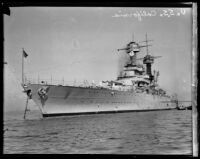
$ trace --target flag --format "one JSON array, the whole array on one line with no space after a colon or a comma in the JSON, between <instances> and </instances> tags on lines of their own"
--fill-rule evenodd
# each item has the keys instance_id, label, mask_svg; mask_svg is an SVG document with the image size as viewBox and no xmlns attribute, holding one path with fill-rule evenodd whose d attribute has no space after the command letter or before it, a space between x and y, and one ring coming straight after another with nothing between
<instances>
[{"instance_id":1,"label":"flag","mask_svg":"<svg viewBox=\"0 0 200 159\"><path fill-rule=\"evenodd\" d=\"M28 55L23 49L23 56L26 58Z\"/></svg>"}]
</instances>

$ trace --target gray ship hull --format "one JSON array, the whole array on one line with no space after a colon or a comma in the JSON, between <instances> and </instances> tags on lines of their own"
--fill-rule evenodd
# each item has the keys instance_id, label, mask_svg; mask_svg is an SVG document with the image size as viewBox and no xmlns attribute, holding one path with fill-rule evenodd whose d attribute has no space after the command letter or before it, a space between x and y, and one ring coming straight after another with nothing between
<instances>
[{"instance_id":1,"label":"gray ship hull","mask_svg":"<svg viewBox=\"0 0 200 159\"><path fill-rule=\"evenodd\" d=\"M71 115L92 114L101 113L115 113L126 112L143 111L166 110L172 109L176 109L177 106L175 101L170 98L166 96L161 96L144 93L139 93L128 91L121 91L113 90L102 88L76 87L72 86L62 86L50 85L30 84L27 89L31 89L32 97L33 101L38 105L44 117L58 116ZM40 89L46 87L46 91L44 95L38 93Z\"/></svg>"}]
</instances>

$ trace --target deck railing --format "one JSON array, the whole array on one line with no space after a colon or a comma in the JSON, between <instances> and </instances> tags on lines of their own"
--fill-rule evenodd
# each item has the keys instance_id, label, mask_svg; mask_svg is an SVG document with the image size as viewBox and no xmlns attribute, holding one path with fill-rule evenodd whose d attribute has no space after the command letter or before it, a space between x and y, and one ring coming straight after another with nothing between
<instances>
[{"instance_id":1,"label":"deck railing","mask_svg":"<svg viewBox=\"0 0 200 159\"><path fill-rule=\"evenodd\" d=\"M61 80L49 79L41 78L43 79L26 78L25 81L26 84L30 84L28 83L35 84L39 84L54 85L70 86L86 87L97 87L100 85L93 83L95 82L89 82L86 80L79 82L81 81L75 81L77 80L72 81L64 80L65 79Z\"/></svg>"}]
</instances>

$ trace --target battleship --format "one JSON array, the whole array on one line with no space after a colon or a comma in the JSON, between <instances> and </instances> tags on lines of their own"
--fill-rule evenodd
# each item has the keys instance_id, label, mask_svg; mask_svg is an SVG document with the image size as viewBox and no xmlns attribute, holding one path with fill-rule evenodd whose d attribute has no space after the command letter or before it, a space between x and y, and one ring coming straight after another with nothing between
<instances>
[{"instance_id":1,"label":"battleship","mask_svg":"<svg viewBox=\"0 0 200 159\"><path fill-rule=\"evenodd\" d=\"M105 113L117 113L128 112L147 111L164 110L177 109L177 99L175 95L170 95L163 89L159 86L158 81L159 71L152 71L152 64L154 63L154 59L160 58L162 56L154 56L150 55L148 48L149 45L148 42L153 40L148 40L146 35L145 41L140 42L136 42L133 40L127 44L125 48L119 49L118 50L119 53L124 53L128 57L128 61L124 64L123 69L115 80L106 81L102 81L99 85L89 85L85 86L64 85L61 84L57 85L48 83L43 81L40 83L35 83L24 79L23 70L22 73L22 82L23 90L27 95L27 101L26 108L30 98L38 105L43 117L50 117L72 115L92 114ZM137 58L137 54L140 53L142 48L146 47L146 55L141 58ZM23 55L22 59L27 56L26 52L23 49ZM23 63L22 65L22 71L23 69Z\"/></svg>"}]
</instances>

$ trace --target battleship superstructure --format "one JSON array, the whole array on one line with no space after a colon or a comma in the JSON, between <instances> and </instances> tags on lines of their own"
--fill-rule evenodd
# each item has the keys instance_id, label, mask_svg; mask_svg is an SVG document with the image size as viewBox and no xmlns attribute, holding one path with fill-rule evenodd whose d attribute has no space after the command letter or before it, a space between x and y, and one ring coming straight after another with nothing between
<instances>
[{"instance_id":1,"label":"battleship superstructure","mask_svg":"<svg viewBox=\"0 0 200 159\"><path fill-rule=\"evenodd\" d=\"M107 81L103 81L98 85L81 86L59 85L55 85L44 83L39 84L28 82L24 82L23 87L29 99L33 99L33 100L39 107L43 116L43 117L86 114L103 113L129 112L136 111L164 110L176 109L177 105L177 100L174 96L169 96L164 90L160 88L157 82L158 80L159 72L154 70L152 75L151 67L155 59L161 56L150 56L148 49L148 40L146 35L145 45L140 45L140 42L131 41L126 47L122 49L118 49L118 51L124 50L128 54L129 58L128 62L125 65L123 70L117 78L116 80ZM137 55L142 47L146 47L147 51L147 55L145 57L137 59ZM143 59L143 65L137 62Z\"/></svg>"}]
</instances>

